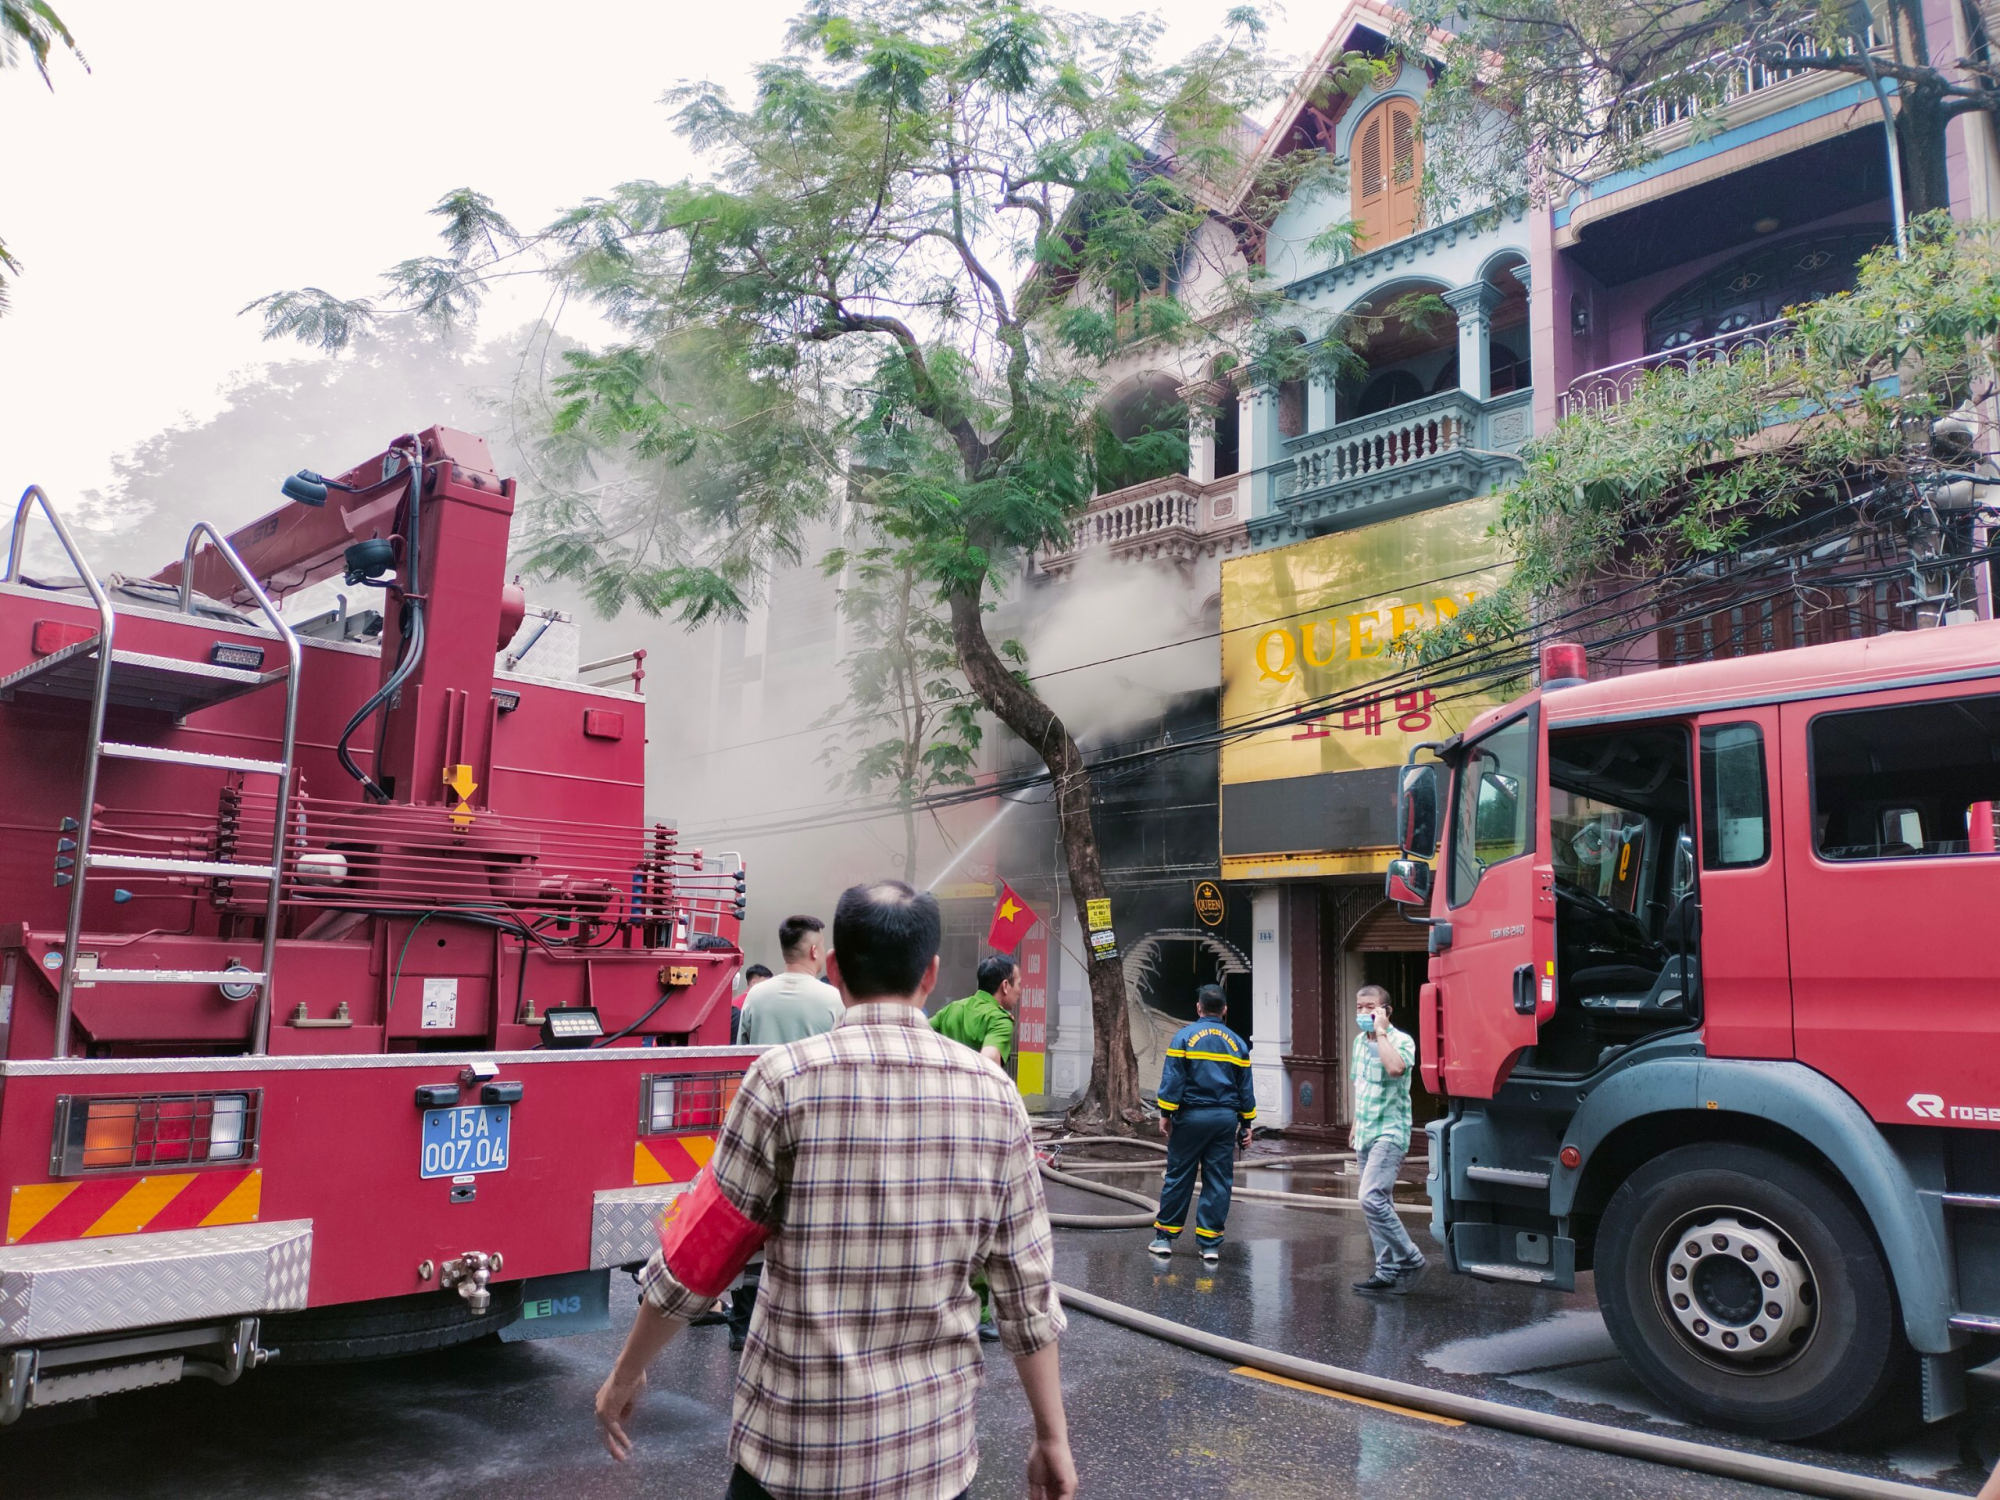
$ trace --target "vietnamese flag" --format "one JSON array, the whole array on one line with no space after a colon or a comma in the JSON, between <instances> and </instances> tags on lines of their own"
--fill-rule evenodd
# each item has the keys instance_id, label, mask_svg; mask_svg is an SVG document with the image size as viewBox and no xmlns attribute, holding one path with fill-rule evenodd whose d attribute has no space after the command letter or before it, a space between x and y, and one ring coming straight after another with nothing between
<instances>
[{"instance_id":1,"label":"vietnamese flag","mask_svg":"<svg viewBox=\"0 0 2000 1500\"><path fill-rule=\"evenodd\" d=\"M1012 954L1040 918L1003 880L1000 899L995 911L987 940L988 947L996 952Z\"/></svg>"}]
</instances>

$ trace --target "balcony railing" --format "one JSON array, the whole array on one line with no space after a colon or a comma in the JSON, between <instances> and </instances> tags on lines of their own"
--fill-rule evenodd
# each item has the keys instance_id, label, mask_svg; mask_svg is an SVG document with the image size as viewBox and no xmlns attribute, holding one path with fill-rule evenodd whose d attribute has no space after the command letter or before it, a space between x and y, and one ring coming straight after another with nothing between
<instances>
[{"instance_id":1,"label":"balcony railing","mask_svg":"<svg viewBox=\"0 0 2000 1500\"><path fill-rule=\"evenodd\" d=\"M1119 556L1183 560L1194 555L1200 537L1230 523L1237 480L1233 476L1208 485L1179 474L1139 483L1094 499L1090 509L1073 524L1069 545L1040 551L1036 556L1042 570L1058 574L1073 565L1084 552L1101 549ZM1212 505L1211 495L1223 497Z\"/></svg>"},{"instance_id":2,"label":"balcony railing","mask_svg":"<svg viewBox=\"0 0 2000 1500\"><path fill-rule=\"evenodd\" d=\"M1790 319L1779 319L1714 336L1596 370L1579 377L1558 397L1559 417L1564 418L1588 412L1610 415L1626 401L1641 382L1661 370L1689 370L1703 364L1757 360L1768 374L1795 326Z\"/></svg>"},{"instance_id":3,"label":"balcony railing","mask_svg":"<svg viewBox=\"0 0 2000 1500\"><path fill-rule=\"evenodd\" d=\"M1450 391L1337 425L1315 439L1287 445L1292 450L1287 467L1278 474L1278 499L1405 468L1473 444L1479 405L1461 391Z\"/></svg>"},{"instance_id":4,"label":"balcony railing","mask_svg":"<svg viewBox=\"0 0 2000 1500\"><path fill-rule=\"evenodd\" d=\"M1846 76L1839 72L1810 66L1809 59L1878 50L1872 26L1857 36L1849 36L1831 51L1808 33L1792 37L1785 43L1784 61L1753 60L1731 52L1719 53L1689 66L1681 76L1705 76L1718 80L1719 105L1724 108L1806 76L1816 76L1832 83ZM1656 97L1622 108L1606 133L1616 146L1627 147L1648 136L1690 123L1702 109L1693 90L1686 94ZM1560 153L1566 161L1580 161L1597 155L1607 144L1600 138L1592 138Z\"/></svg>"}]
</instances>

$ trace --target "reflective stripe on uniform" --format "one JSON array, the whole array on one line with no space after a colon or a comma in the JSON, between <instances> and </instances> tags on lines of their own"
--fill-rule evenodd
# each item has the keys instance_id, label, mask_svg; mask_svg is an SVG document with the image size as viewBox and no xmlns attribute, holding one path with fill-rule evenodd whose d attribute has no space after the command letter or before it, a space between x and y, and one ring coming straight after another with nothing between
<instances>
[{"instance_id":1,"label":"reflective stripe on uniform","mask_svg":"<svg viewBox=\"0 0 2000 1500\"><path fill-rule=\"evenodd\" d=\"M1194 1051L1169 1049L1166 1055L1170 1057L1176 1057L1193 1060L1208 1060L1233 1063L1239 1066L1251 1066L1248 1057L1238 1057L1232 1054L1206 1051Z\"/></svg>"},{"instance_id":2,"label":"reflective stripe on uniform","mask_svg":"<svg viewBox=\"0 0 2000 1500\"><path fill-rule=\"evenodd\" d=\"M1195 1231L1198 1237L1202 1237L1218 1239L1223 1237L1223 1231L1207 1229L1197 1225Z\"/></svg>"},{"instance_id":3,"label":"reflective stripe on uniform","mask_svg":"<svg viewBox=\"0 0 2000 1500\"><path fill-rule=\"evenodd\" d=\"M1160 1099L1156 1101L1160 1109L1164 1111L1172 1111L1179 1108L1178 1104L1164 1099Z\"/></svg>"}]
</instances>

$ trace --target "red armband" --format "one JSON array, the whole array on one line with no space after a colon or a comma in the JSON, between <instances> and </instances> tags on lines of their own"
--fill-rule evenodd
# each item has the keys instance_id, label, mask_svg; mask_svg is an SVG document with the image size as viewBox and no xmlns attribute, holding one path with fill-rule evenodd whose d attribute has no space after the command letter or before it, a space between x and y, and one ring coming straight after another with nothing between
<instances>
[{"instance_id":1,"label":"red armband","mask_svg":"<svg viewBox=\"0 0 2000 1500\"><path fill-rule=\"evenodd\" d=\"M727 1288L769 1236L770 1230L743 1214L722 1194L712 1172L704 1167L690 1190L674 1198L663 1218L660 1233L662 1259L675 1280L702 1297L715 1297Z\"/></svg>"}]
</instances>

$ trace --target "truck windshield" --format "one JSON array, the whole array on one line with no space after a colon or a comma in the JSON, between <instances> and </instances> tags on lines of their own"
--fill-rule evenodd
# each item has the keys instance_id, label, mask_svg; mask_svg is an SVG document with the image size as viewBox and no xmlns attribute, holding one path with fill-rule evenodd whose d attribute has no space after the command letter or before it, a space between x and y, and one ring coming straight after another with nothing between
<instances>
[{"instance_id":1,"label":"truck windshield","mask_svg":"<svg viewBox=\"0 0 2000 1500\"><path fill-rule=\"evenodd\" d=\"M1535 737L1533 717L1525 715L1496 730L1468 748L1457 772L1448 898L1452 907L1469 900L1486 868L1530 851Z\"/></svg>"}]
</instances>

